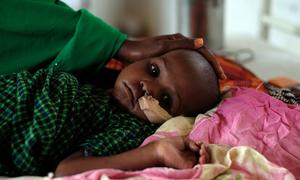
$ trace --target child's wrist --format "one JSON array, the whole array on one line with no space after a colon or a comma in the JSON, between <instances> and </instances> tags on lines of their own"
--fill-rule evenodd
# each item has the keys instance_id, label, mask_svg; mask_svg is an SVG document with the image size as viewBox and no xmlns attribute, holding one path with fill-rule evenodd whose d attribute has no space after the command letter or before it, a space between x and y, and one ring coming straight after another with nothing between
<instances>
[{"instance_id":1,"label":"child's wrist","mask_svg":"<svg viewBox=\"0 0 300 180\"><path fill-rule=\"evenodd\" d=\"M162 141L155 141L157 142L153 142L155 143L155 147L154 149L156 161L159 166L165 166L165 153L164 142Z\"/></svg>"},{"instance_id":2,"label":"child's wrist","mask_svg":"<svg viewBox=\"0 0 300 180\"><path fill-rule=\"evenodd\" d=\"M162 154L161 150L162 152L161 142L159 141L154 141L156 142L152 142L145 147L146 149L147 147L147 154L148 158L150 158L152 162L152 166L158 166L156 167L162 166L164 165L162 157L163 152Z\"/></svg>"}]
</instances>

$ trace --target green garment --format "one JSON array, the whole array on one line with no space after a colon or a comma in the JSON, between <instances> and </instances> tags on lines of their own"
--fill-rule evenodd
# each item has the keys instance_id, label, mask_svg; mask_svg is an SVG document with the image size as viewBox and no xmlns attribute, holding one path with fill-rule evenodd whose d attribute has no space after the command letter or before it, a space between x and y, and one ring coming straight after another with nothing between
<instances>
[{"instance_id":1,"label":"green garment","mask_svg":"<svg viewBox=\"0 0 300 180\"><path fill-rule=\"evenodd\" d=\"M83 9L77 12L58 0L0 0L0 74L19 72L23 70L29 70L33 72L41 68L53 67L66 72L70 72L77 75L79 74L87 77L91 77L95 76L107 61L114 56L126 38L126 36Z\"/></svg>"},{"instance_id":2,"label":"green garment","mask_svg":"<svg viewBox=\"0 0 300 180\"><path fill-rule=\"evenodd\" d=\"M95 77L109 59L113 57L127 37L108 25L85 10L75 11L58 0L0 0L0 145L0 176L39 175L45 175L50 171L54 171L59 162L75 151L80 150L96 155L104 156L119 153L136 147L157 128L157 126L137 119L115 107L111 102L111 98L105 91L86 85L81 85L75 77L65 72L86 77Z\"/></svg>"},{"instance_id":3,"label":"green garment","mask_svg":"<svg viewBox=\"0 0 300 180\"><path fill-rule=\"evenodd\" d=\"M89 85L80 85L75 77L67 73L61 72L56 72L51 70L40 70L33 74L26 71L12 74L0 75L0 151L0 176L41 175L45 175L49 172L54 171L59 162L76 151L82 150L88 154L103 156L111 155L127 151L140 145L145 138L153 133L158 126L138 119L127 113L122 111L111 102L111 97L107 92Z\"/></svg>"}]
</instances>

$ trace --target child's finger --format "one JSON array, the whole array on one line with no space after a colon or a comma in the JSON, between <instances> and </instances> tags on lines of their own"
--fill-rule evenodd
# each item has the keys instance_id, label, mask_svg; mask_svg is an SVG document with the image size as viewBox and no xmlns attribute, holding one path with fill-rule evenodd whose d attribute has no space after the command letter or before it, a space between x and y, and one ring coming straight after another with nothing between
<instances>
[{"instance_id":1,"label":"child's finger","mask_svg":"<svg viewBox=\"0 0 300 180\"><path fill-rule=\"evenodd\" d=\"M206 147L204 143L203 144L202 142L201 147L199 151L200 156L199 161L200 164L204 164L209 162L209 157L210 159L209 154L207 151Z\"/></svg>"},{"instance_id":2,"label":"child's finger","mask_svg":"<svg viewBox=\"0 0 300 180\"><path fill-rule=\"evenodd\" d=\"M194 152L198 152L200 147L201 146L198 146L195 142L191 140L187 137L183 140L185 141L185 146L189 148L190 150Z\"/></svg>"},{"instance_id":3,"label":"child's finger","mask_svg":"<svg viewBox=\"0 0 300 180\"><path fill-rule=\"evenodd\" d=\"M192 151L196 152L200 149L199 148L196 144L195 142L191 141L189 141L189 147Z\"/></svg>"}]
</instances>

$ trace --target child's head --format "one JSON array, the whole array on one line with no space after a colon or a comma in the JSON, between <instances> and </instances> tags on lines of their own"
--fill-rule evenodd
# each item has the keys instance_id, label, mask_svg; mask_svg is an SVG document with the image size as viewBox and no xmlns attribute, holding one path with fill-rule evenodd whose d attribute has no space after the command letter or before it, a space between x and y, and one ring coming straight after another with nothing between
<instances>
[{"instance_id":1,"label":"child's head","mask_svg":"<svg viewBox=\"0 0 300 180\"><path fill-rule=\"evenodd\" d=\"M199 52L190 50L184 50L182 49L169 52L161 56L138 61L128 66L122 70L116 81L113 93L114 97L120 105L131 113L142 119L147 119L140 107L138 101L138 99L146 94L150 95L159 101L160 106L161 106L173 116L182 115L188 115L188 116L203 112L207 110L216 104L219 98L219 88L217 75L212 67L204 57Z\"/></svg>"}]
</instances>

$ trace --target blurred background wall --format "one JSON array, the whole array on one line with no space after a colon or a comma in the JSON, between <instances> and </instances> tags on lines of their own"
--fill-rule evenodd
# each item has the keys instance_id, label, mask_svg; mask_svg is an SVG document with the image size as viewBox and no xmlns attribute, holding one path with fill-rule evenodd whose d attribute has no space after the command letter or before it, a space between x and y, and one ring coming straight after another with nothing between
<instances>
[{"instance_id":1,"label":"blurred background wall","mask_svg":"<svg viewBox=\"0 0 300 180\"><path fill-rule=\"evenodd\" d=\"M218 49L222 48L223 40L224 4L224 0L146 0L70 0L66 0L66 2L76 9L82 7L82 3L86 3L88 9L93 12L96 16L100 17L108 23L117 27L122 31L133 37L153 36L163 34L178 33L178 32L190 37L206 37L207 42L211 42L211 48Z\"/></svg>"},{"instance_id":2,"label":"blurred background wall","mask_svg":"<svg viewBox=\"0 0 300 180\"><path fill-rule=\"evenodd\" d=\"M178 24L177 20L178 16L178 10L179 0L63 0L76 9L79 9L84 4L88 5L88 9L94 14L110 24L116 26L127 33L133 36L151 36L161 34L174 33L178 31Z\"/></svg>"},{"instance_id":3,"label":"blurred background wall","mask_svg":"<svg viewBox=\"0 0 300 180\"><path fill-rule=\"evenodd\" d=\"M116 26L125 32L132 36L152 36L162 34L167 34L179 32L187 36L193 37L200 36L212 36L208 39L213 49L219 49L224 48L224 44L233 36L239 35L243 35L261 38L262 16L263 6L265 2L269 2L269 13L273 16L279 18L283 22L277 22L278 28L268 28L268 41L276 46L287 49L289 51L300 54L300 49L299 45L300 41L300 37L284 32L292 27L287 27L283 32L281 26L292 24L300 27L300 0L254 0L250 1L242 0L64 0L69 4L76 9L83 7L87 8L96 15L112 25ZM196 24L199 27L204 27L207 29L197 29ZM201 5L206 7L201 8Z\"/></svg>"},{"instance_id":4,"label":"blurred background wall","mask_svg":"<svg viewBox=\"0 0 300 180\"><path fill-rule=\"evenodd\" d=\"M268 42L275 46L282 48L293 53L300 54L300 13L300 0L253 0L249 1L243 0L226 0L225 7L226 10L225 15L225 36L229 41L233 36L240 35L251 36L255 38L263 38L261 33L263 26L262 22L264 18L263 19L263 14L264 8L268 9L270 16L275 18L270 22L274 22L267 28L268 34ZM266 3L269 7L263 7L265 2Z\"/></svg>"},{"instance_id":5,"label":"blurred background wall","mask_svg":"<svg viewBox=\"0 0 300 180\"><path fill-rule=\"evenodd\" d=\"M178 32L190 37L204 37L207 45L216 52L231 55L237 59L242 59L240 62L251 59L256 60L245 65L254 70L260 75L266 78L272 77L276 74L281 74L290 76L300 80L300 43L300 0L190 0L63 0L76 9L84 7L88 9L96 15L112 25L117 27L131 37L142 37L174 33Z\"/></svg>"}]
</instances>

